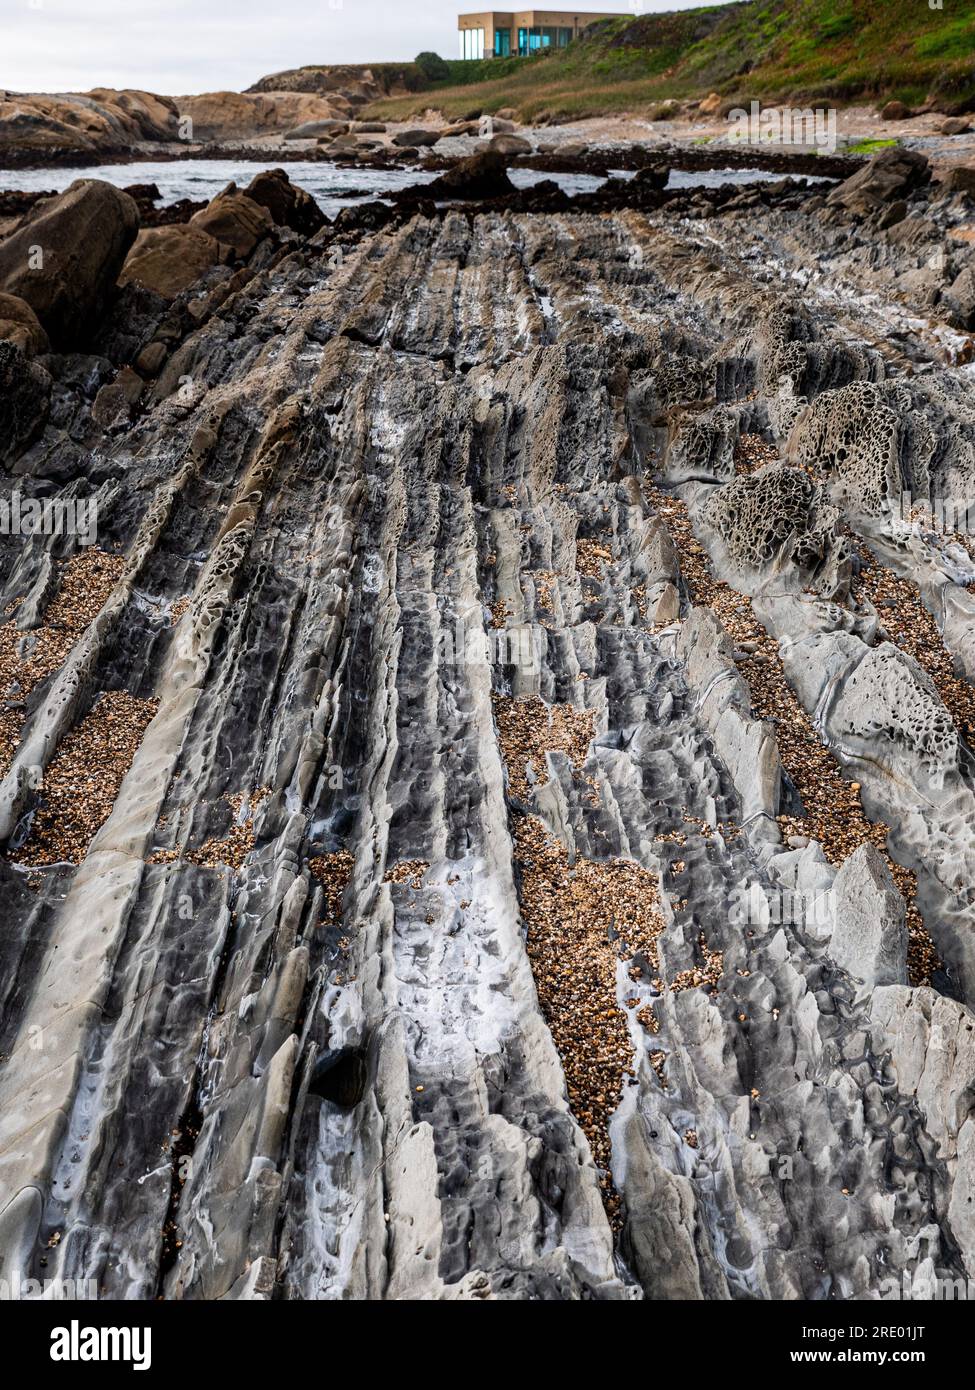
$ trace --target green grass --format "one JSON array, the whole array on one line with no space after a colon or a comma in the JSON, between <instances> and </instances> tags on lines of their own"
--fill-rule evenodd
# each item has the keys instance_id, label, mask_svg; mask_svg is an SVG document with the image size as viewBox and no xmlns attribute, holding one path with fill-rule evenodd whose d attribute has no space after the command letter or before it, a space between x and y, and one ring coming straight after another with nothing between
<instances>
[{"instance_id":1,"label":"green grass","mask_svg":"<svg viewBox=\"0 0 975 1390\"><path fill-rule=\"evenodd\" d=\"M732 103L791 101L803 105L818 97L834 103L879 102L895 97L914 105L935 93L949 106L975 98L975 0L946 0L943 10L931 10L925 0L743 0L737 3L686 11L601 21L567 49L532 57L474 62L449 61L450 78L419 92L386 97L370 105L369 116L404 120L434 106L451 119L513 106L525 121L545 113L566 118L627 112L646 113L667 98L688 99L715 91Z\"/></svg>"},{"instance_id":2,"label":"green grass","mask_svg":"<svg viewBox=\"0 0 975 1390\"><path fill-rule=\"evenodd\" d=\"M900 142L892 139L864 139L848 146L849 153L872 155L884 149L896 146Z\"/></svg>"}]
</instances>

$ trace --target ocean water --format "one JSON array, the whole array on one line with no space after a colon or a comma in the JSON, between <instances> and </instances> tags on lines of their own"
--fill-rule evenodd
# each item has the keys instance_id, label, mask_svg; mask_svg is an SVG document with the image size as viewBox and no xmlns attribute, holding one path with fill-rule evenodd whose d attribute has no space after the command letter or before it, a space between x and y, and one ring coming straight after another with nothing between
<instances>
[{"instance_id":1,"label":"ocean water","mask_svg":"<svg viewBox=\"0 0 975 1390\"><path fill-rule=\"evenodd\" d=\"M257 161L213 160L152 161L73 168L0 170L0 190L63 191L77 178L101 179L121 187L152 182L159 188L163 207L185 198L198 201L211 199L232 181L242 188L264 167L277 167L271 154L266 166ZM330 219L344 207L379 197L403 188L432 181L437 173L416 169L341 168L329 163L295 161L282 164L292 181L309 192ZM719 169L700 172L672 171L668 187L713 186L723 183L743 184L778 179L783 175L757 169ZM547 173L521 168L508 170L514 185L524 188L548 178L559 184L570 196L595 190L605 182L603 178L586 174ZM612 171L618 178L631 178L630 171Z\"/></svg>"}]
</instances>

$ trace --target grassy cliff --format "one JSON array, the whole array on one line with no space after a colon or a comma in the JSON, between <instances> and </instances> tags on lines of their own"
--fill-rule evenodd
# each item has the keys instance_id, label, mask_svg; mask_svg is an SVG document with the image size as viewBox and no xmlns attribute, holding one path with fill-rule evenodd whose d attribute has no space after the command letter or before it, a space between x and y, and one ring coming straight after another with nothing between
<instances>
[{"instance_id":1,"label":"grassy cliff","mask_svg":"<svg viewBox=\"0 0 975 1390\"><path fill-rule=\"evenodd\" d=\"M600 22L567 49L530 58L449 63L451 77L419 93L387 98L372 104L369 115L396 119L436 105L450 118L514 105L525 120L545 111L562 117L649 110L667 98L692 98L716 91L733 99L871 101L896 97L913 104L935 95L944 109L975 108L975 0L943 0L943 8L931 8L927 0L747 0L743 3Z\"/></svg>"}]
</instances>

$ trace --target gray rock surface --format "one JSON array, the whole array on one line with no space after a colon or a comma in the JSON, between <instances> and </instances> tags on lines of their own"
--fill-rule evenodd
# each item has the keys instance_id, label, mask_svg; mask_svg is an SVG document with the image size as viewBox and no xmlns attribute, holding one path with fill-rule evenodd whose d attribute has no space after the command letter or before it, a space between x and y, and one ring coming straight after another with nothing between
<instances>
[{"instance_id":1,"label":"gray rock surface","mask_svg":"<svg viewBox=\"0 0 975 1390\"><path fill-rule=\"evenodd\" d=\"M907 984L907 954L908 942L905 904L883 859L872 845L866 844L847 859L838 873L833 887L835 923L829 952L837 964L868 987Z\"/></svg>"},{"instance_id":2,"label":"gray rock surface","mask_svg":"<svg viewBox=\"0 0 975 1390\"><path fill-rule=\"evenodd\" d=\"M97 1281L106 1299L872 1299L892 1274L956 1279L975 1265L971 905L975 797L961 692L945 675L971 662L967 548L890 511L902 483L930 496L975 477L975 410L967 378L935 367L917 374L866 344L880 300L895 322L916 246L865 228L867 254L829 242L835 277L872 274L875 302L805 301L789 272L811 263L808 214L740 209L701 228L664 213L501 212L469 207L357 231L353 224L256 238L246 266L214 268L168 303L134 294L100 327L105 354L24 356L0 343L12 442L3 487L99 498L99 543L112 565L65 627L78 549L71 538L0 537L0 596L12 677L28 682L21 653L54 650L51 667L11 697L0 796L5 931L0 939L0 1270ZM843 856L799 827L807 795L788 722L800 711L818 748L856 785L892 868L918 874L913 911L940 955L929 986L904 983L904 910L873 837ZM635 874L658 913L653 941L635 949L617 888L580 916L569 948L548 955L538 929L537 863L519 841L530 816L541 822L575 889ZM941 665L899 647L896 617L858 589L864 546L943 617ZM112 693L139 702L144 721L118 716L111 795L58 797L76 749ZM610 1063L594 1026L567 1042L562 1016L595 1001L614 1028ZM762 703L761 669L777 661L795 706ZM536 731L538 703L571 737ZM119 369L152 360L143 390Z\"/></svg>"}]
</instances>

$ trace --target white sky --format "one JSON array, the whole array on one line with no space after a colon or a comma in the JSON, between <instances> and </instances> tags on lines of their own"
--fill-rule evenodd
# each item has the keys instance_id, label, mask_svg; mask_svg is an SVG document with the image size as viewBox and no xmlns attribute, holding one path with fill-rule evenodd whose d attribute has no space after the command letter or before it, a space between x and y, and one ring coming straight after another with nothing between
<instances>
[{"instance_id":1,"label":"white sky","mask_svg":"<svg viewBox=\"0 0 975 1390\"><path fill-rule=\"evenodd\" d=\"M263 75L311 63L407 61L426 49L451 58L458 57L456 14L478 10L480 0L277 0L0 0L0 88L24 92L83 90L94 86L133 87L174 95L247 87ZM588 0L594 10L649 12L693 8L710 0Z\"/></svg>"}]
</instances>

